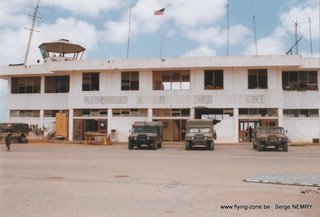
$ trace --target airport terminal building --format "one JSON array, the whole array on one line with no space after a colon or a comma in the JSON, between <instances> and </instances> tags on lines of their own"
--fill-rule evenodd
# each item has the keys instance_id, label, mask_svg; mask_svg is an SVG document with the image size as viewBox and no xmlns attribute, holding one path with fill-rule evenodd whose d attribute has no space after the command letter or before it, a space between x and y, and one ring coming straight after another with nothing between
<instances>
[{"instance_id":1,"label":"airport terminal building","mask_svg":"<svg viewBox=\"0 0 320 217\"><path fill-rule=\"evenodd\" d=\"M83 140L85 132L111 133L119 141L127 141L133 121L162 121L164 128L164 141L183 141L183 132L187 119L211 118L219 121L215 126L217 133L217 142L231 142L240 143L249 141L248 129L260 126L280 126L284 127L290 140L294 142L311 142L320 138L320 120L319 113L320 103L319 80L320 76L319 59L288 55L280 56L239 56L217 57L193 57L137 59L80 60L85 49L66 40L39 45L44 59L44 64L37 63L26 67L22 65L11 65L0 68L0 78L8 80L7 115L9 122L22 122L47 128L55 121L57 113L65 113L67 118L67 140Z\"/></svg>"}]
</instances>

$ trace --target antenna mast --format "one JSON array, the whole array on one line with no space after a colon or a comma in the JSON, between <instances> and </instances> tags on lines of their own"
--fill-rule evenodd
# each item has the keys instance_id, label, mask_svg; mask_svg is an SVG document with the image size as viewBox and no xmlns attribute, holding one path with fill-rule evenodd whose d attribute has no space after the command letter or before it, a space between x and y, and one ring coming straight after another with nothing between
<instances>
[{"instance_id":1,"label":"antenna mast","mask_svg":"<svg viewBox=\"0 0 320 217\"><path fill-rule=\"evenodd\" d=\"M132 5L130 5L129 14L129 25L128 34L127 49L127 56L126 56L128 60L129 56L130 42L131 28L131 19L132 9Z\"/></svg>"},{"instance_id":2,"label":"antenna mast","mask_svg":"<svg viewBox=\"0 0 320 217\"><path fill-rule=\"evenodd\" d=\"M255 17L253 14L253 20L254 34L255 44L256 50L256 54L258 57L258 48L257 44L256 29L256 24Z\"/></svg>"},{"instance_id":3,"label":"antenna mast","mask_svg":"<svg viewBox=\"0 0 320 217\"><path fill-rule=\"evenodd\" d=\"M229 2L228 0L227 7L227 56L229 56L229 48L230 34L230 26L229 11Z\"/></svg>"},{"instance_id":4,"label":"antenna mast","mask_svg":"<svg viewBox=\"0 0 320 217\"><path fill-rule=\"evenodd\" d=\"M24 62L24 66L26 66L28 55L31 43L32 35L35 30L34 31L35 22L37 15L39 7L40 1L41 0L38 0L35 8L33 17L32 18L32 25L31 29L28 30L30 31L29 38L26 51Z\"/></svg>"},{"instance_id":5,"label":"antenna mast","mask_svg":"<svg viewBox=\"0 0 320 217\"><path fill-rule=\"evenodd\" d=\"M310 16L308 19L309 23L309 27L310 41L310 45L311 57L313 57L313 49L312 38L311 25L311 21Z\"/></svg>"}]
</instances>

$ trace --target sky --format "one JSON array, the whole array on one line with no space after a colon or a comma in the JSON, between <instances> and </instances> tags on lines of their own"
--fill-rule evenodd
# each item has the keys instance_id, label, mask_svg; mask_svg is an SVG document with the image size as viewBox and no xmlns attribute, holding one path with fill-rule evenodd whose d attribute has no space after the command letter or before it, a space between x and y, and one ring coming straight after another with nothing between
<instances>
[{"instance_id":1,"label":"sky","mask_svg":"<svg viewBox=\"0 0 320 217\"><path fill-rule=\"evenodd\" d=\"M304 36L299 43L298 50L300 55L318 57L320 52L319 25L320 0L200 0L194 1L176 0L46 0L41 0L38 16L37 16L27 63L31 65L42 59L38 46L42 43L63 39L67 39L86 48L83 59L94 60L128 58L143 58L176 57L191 56L285 55L295 41L295 23L297 23L297 31L298 37ZM32 17L37 0L0 0L0 67L10 64L23 63L30 31ZM5 96L7 92L7 83L0 79L0 120L4 118L3 113L5 109ZM163 16L155 16L153 12L165 7L165 11ZM130 41L129 52L127 52L128 46L128 37ZM129 38L129 19L131 21ZM129 13L131 6L131 20Z\"/></svg>"}]
</instances>

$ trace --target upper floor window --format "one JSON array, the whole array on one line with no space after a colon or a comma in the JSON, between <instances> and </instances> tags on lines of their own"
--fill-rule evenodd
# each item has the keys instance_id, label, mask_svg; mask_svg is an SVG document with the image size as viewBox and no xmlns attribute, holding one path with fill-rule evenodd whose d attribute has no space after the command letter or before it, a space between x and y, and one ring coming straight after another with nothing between
<instances>
[{"instance_id":1,"label":"upper floor window","mask_svg":"<svg viewBox=\"0 0 320 217\"><path fill-rule=\"evenodd\" d=\"M284 109L283 112L284 117L319 117L319 110L317 109Z\"/></svg>"},{"instance_id":2,"label":"upper floor window","mask_svg":"<svg viewBox=\"0 0 320 217\"><path fill-rule=\"evenodd\" d=\"M45 79L45 93L65 93L69 92L69 76L46 76Z\"/></svg>"},{"instance_id":3,"label":"upper floor window","mask_svg":"<svg viewBox=\"0 0 320 217\"><path fill-rule=\"evenodd\" d=\"M204 73L204 89L206 90L219 89L223 89L223 70L205 70Z\"/></svg>"},{"instance_id":4,"label":"upper floor window","mask_svg":"<svg viewBox=\"0 0 320 217\"><path fill-rule=\"evenodd\" d=\"M85 91L99 91L99 73L97 72L93 72L89 73L83 73L82 80L82 90Z\"/></svg>"},{"instance_id":5,"label":"upper floor window","mask_svg":"<svg viewBox=\"0 0 320 217\"><path fill-rule=\"evenodd\" d=\"M10 110L10 117L40 117L40 110Z\"/></svg>"},{"instance_id":6,"label":"upper floor window","mask_svg":"<svg viewBox=\"0 0 320 217\"><path fill-rule=\"evenodd\" d=\"M41 79L40 75L39 77L15 77L11 78L11 93L13 94L17 94L36 93L40 93Z\"/></svg>"},{"instance_id":7,"label":"upper floor window","mask_svg":"<svg viewBox=\"0 0 320 217\"><path fill-rule=\"evenodd\" d=\"M190 71L154 71L153 74L153 90L190 90Z\"/></svg>"},{"instance_id":8,"label":"upper floor window","mask_svg":"<svg viewBox=\"0 0 320 217\"><path fill-rule=\"evenodd\" d=\"M267 69L249 69L248 72L248 89L266 89L268 88L268 84Z\"/></svg>"},{"instance_id":9,"label":"upper floor window","mask_svg":"<svg viewBox=\"0 0 320 217\"><path fill-rule=\"evenodd\" d=\"M250 116L265 117L277 117L278 115L278 109L274 108L240 108L239 111L239 116L244 117Z\"/></svg>"},{"instance_id":10,"label":"upper floor window","mask_svg":"<svg viewBox=\"0 0 320 217\"><path fill-rule=\"evenodd\" d=\"M282 71L282 84L283 90L291 91L298 90L304 91L305 90L318 90L318 86L317 71Z\"/></svg>"},{"instance_id":11,"label":"upper floor window","mask_svg":"<svg viewBox=\"0 0 320 217\"><path fill-rule=\"evenodd\" d=\"M121 90L139 90L139 72L137 71L130 71L126 72L121 72Z\"/></svg>"},{"instance_id":12,"label":"upper floor window","mask_svg":"<svg viewBox=\"0 0 320 217\"><path fill-rule=\"evenodd\" d=\"M189 117L190 115L190 109L153 109L153 117Z\"/></svg>"}]
</instances>

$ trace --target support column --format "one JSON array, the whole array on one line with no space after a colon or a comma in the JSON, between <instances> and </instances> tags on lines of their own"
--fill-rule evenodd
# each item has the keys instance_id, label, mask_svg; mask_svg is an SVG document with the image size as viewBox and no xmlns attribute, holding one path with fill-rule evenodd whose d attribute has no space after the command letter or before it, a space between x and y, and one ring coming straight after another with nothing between
<instances>
[{"instance_id":1,"label":"support column","mask_svg":"<svg viewBox=\"0 0 320 217\"><path fill-rule=\"evenodd\" d=\"M43 129L44 123L44 110L40 110L40 116L38 124L39 122L39 125L38 125L40 129Z\"/></svg>"},{"instance_id":2,"label":"support column","mask_svg":"<svg viewBox=\"0 0 320 217\"><path fill-rule=\"evenodd\" d=\"M73 109L69 109L69 126L68 135L68 139L69 141L73 141L73 123L74 111Z\"/></svg>"},{"instance_id":3,"label":"support column","mask_svg":"<svg viewBox=\"0 0 320 217\"><path fill-rule=\"evenodd\" d=\"M112 123L111 125L112 121L112 109L110 108L108 108L108 119L107 123L108 129L108 134L112 135L111 134L111 129Z\"/></svg>"},{"instance_id":4,"label":"support column","mask_svg":"<svg viewBox=\"0 0 320 217\"><path fill-rule=\"evenodd\" d=\"M234 124L233 122L234 130L234 142L237 143L239 142L239 110L238 108L234 108L233 120Z\"/></svg>"},{"instance_id":5,"label":"support column","mask_svg":"<svg viewBox=\"0 0 320 217\"><path fill-rule=\"evenodd\" d=\"M195 118L195 108L190 108L190 118L193 119Z\"/></svg>"},{"instance_id":6,"label":"support column","mask_svg":"<svg viewBox=\"0 0 320 217\"><path fill-rule=\"evenodd\" d=\"M152 108L148 108L148 112L147 119L148 121L152 121L153 117L153 115Z\"/></svg>"},{"instance_id":7,"label":"support column","mask_svg":"<svg viewBox=\"0 0 320 217\"><path fill-rule=\"evenodd\" d=\"M283 114L283 110L284 109L280 108L278 110L278 125L279 127L283 127L284 125Z\"/></svg>"}]
</instances>

